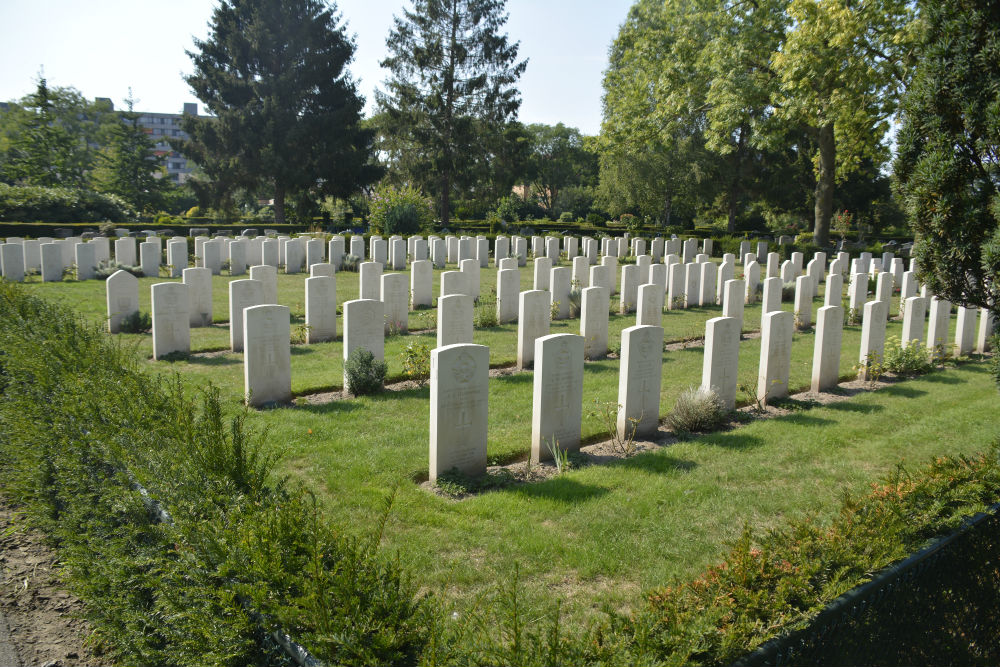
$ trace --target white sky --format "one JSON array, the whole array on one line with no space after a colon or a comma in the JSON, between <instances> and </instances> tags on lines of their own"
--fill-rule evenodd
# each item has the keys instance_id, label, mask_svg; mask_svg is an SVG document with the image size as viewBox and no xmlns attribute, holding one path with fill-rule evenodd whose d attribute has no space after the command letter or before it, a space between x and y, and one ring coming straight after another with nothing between
<instances>
[{"instance_id":1,"label":"white sky","mask_svg":"<svg viewBox=\"0 0 1000 667\"><path fill-rule=\"evenodd\" d=\"M0 102L17 99L33 91L36 76L42 68L50 86L76 87L86 98L109 97L120 107L131 86L139 111L180 112L183 103L198 101L181 76L193 70L184 50L193 48L192 37L206 38L214 0L0 0ZM519 117L524 123L565 123L591 135L600 132L602 80L608 49L633 0L508 0L507 34L512 41L520 41L520 59L529 58L528 69L519 82L523 101ZM337 5L351 32L356 35L357 51L351 70L371 111L376 87L386 76L377 63L386 55L384 45L395 13L401 15L405 0L340 0Z\"/></svg>"}]
</instances>

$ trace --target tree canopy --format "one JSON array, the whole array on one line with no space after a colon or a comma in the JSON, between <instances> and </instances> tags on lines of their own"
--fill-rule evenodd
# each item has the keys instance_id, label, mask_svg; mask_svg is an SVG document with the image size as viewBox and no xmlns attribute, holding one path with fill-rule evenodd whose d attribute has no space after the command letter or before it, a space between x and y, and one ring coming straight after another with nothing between
<instances>
[{"instance_id":1,"label":"tree canopy","mask_svg":"<svg viewBox=\"0 0 1000 667\"><path fill-rule=\"evenodd\" d=\"M183 128L192 138L178 147L196 161L213 184L201 190L222 199L238 187L273 194L276 223L284 222L286 198L300 197L304 194L347 196L378 179L381 172L370 160L374 133L360 126L363 101L347 69L356 48L348 37L333 4L320 0L222 0L213 12L208 39L195 41L196 51L188 53L196 69L185 79L214 117L186 117Z\"/></svg>"},{"instance_id":2,"label":"tree canopy","mask_svg":"<svg viewBox=\"0 0 1000 667\"><path fill-rule=\"evenodd\" d=\"M380 64L390 72L383 89L375 93L382 120L380 128L390 165L410 184L417 185L435 195L443 225L449 221L453 191L468 186L496 164L494 157L507 152L508 130L520 107L520 94L516 84L528 63L517 60L519 43L510 43L502 30L507 18L504 0L413 0L412 7L396 17L386 43L390 55Z\"/></svg>"}]
</instances>

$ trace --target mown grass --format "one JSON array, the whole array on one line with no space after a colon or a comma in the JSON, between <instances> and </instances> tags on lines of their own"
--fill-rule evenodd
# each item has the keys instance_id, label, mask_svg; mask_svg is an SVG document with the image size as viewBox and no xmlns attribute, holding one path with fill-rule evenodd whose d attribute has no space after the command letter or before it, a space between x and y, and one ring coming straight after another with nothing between
<instances>
[{"instance_id":1,"label":"mown grass","mask_svg":"<svg viewBox=\"0 0 1000 667\"><path fill-rule=\"evenodd\" d=\"M605 603L624 608L636 604L643 590L695 572L721 554L745 522L760 529L810 511L825 516L837 508L842 489L864 486L904 457L911 459L983 449L998 432L997 421L986 416L997 399L984 364L967 364L834 405L684 442L612 465L577 469L548 482L500 490L462 501L442 499L418 487L427 471L428 389L423 388L319 405L304 404L251 414L250 424L269 430L269 439L284 451L281 469L305 482L320 498L331 520L361 534L373 529L383 499L398 485L400 491L384 538L425 589L468 603L476 594L509 583L517 571L529 601L564 598L574 624ZM532 374L522 373L490 380L489 456L495 463L523 459L529 450ZM230 406L237 407L243 392L241 355L224 354L166 364L147 362L151 371L178 371L186 383L198 388L214 382ZM339 387L342 374L340 342L293 347L292 390L301 393ZM584 438L604 436L602 420L588 414L596 403L617 401L618 362L613 359L587 363L584 375ZM695 347L664 353L660 413L667 414L681 390L700 383L703 350ZM32 287L44 296L68 302L91 319L104 318L103 283L44 284ZM665 338L675 340L702 336L706 319L720 315L718 307L664 313ZM516 325L475 332L475 342L490 345L493 365L514 361ZM809 384L814 336L806 332L794 335L790 384L793 391ZM401 372L399 353L410 339L434 346L434 333L388 338L385 349L391 376ZM279 299L301 318L302 275L279 277ZM741 342L739 376L755 383L760 341L750 338ZM860 327L846 327L843 335L842 375L851 375L860 344ZM219 348L228 346L227 329L193 330L194 349L208 349L221 334ZM338 274L338 301L357 297L357 274ZM225 278L215 280L216 320L227 316ZM611 317L610 338L614 348L622 328L634 324L634 316ZM745 310L745 329L756 329L761 312L753 305ZM552 332L578 332L579 320L553 322ZM148 356L148 337L134 336L139 355ZM495 270L482 270L483 293L489 292ZM522 288L531 288L531 265L521 269ZM148 309L148 285L157 280L143 279L139 294ZM899 335L899 323L889 323L888 335Z\"/></svg>"}]
</instances>

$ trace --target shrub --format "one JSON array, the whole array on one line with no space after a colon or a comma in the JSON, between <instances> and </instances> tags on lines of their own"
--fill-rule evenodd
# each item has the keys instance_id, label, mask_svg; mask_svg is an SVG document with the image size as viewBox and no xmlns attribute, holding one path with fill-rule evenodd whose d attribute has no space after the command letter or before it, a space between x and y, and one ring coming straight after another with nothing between
<instances>
[{"instance_id":1,"label":"shrub","mask_svg":"<svg viewBox=\"0 0 1000 667\"><path fill-rule=\"evenodd\" d=\"M573 222L574 218L571 211L565 211L560 214L558 221L560 222Z\"/></svg>"},{"instance_id":2,"label":"shrub","mask_svg":"<svg viewBox=\"0 0 1000 667\"><path fill-rule=\"evenodd\" d=\"M592 225L599 227L606 227L606 217L597 212L592 212L587 214L586 218L586 222Z\"/></svg>"},{"instance_id":3,"label":"shrub","mask_svg":"<svg viewBox=\"0 0 1000 667\"><path fill-rule=\"evenodd\" d=\"M399 188L389 185L381 185L376 188L371 201L369 219L372 225L382 233L406 235L415 234L422 228L430 226L434 217L432 201L415 188L409 185Z\"/></svg>"},{"instance_id":4,"label":"shrub","mask_svg":"<svg viewBox=\"0 0 1000 667\"><path fill-rule=\"evenodd\" d=\"M782 283L782 294L781 298L783 302L790 302L794 300L796 289L796 282L792 281Z\"/></svg>"},{"instance_id":5,"label":"shrub","mask_svg":"<svg viewBox=\"0 0 1000 667\"><path fill-rule=\"evenodd\" d=\"M479 328L490 328L498 326L497 307L497 302L495 292L488 295L484 295L480 297L475 306L473 321L474 327Z\"/></svg>"},{"instance_id":6,"label":"shrub","mask_svg":"<svg viewBox=\"0 0 1000 667\"><path fill-rule=\"evenodd\" d=\"M728 411L717 393L713 390L700 387L686 389L678 396L673 409L667 416L667 424L676 432L685 433L709 431L718 427L724 423Z\"/></svg>"},{"instance_id":7,"label":"shrub","mask_svg":"<svg viewBox=\"0 0 1000 667\"><path fill-rule=\"evenodd\" d=\"M149 332L152 325L151 320L151 316L148 312L136 311L122 318L119 330L122 333L131 333L136 334Z\"/></svg>"},{"instance_id":8,"label":"shrub","mask_svg":"<svg viewBox=\"0 0 1000 667\"><path fill-rule=\"evenodd\" d=\"M520 198L515 195L511 194L499 200L495 212L496 216L501 220L505 222L515 222L520 220L520 209L523 202Z\"/></svg>"},{"instance_id":9,"label":"shrub","mask_svg":"<svg viewBox=\"0 0 1000 667\"><path fill-rule=\"evenodd\" d=\"M355 396L370 395L380 392L383 388L388 369L386 362L375 359L372 352L363 348L356 348L351 353L345 364L346 389Z\"/></svg>"},{"instance_id":10,"label":"shrub","mask_svg":"<svg viewBox=\"0 0 1000 667\"><path fill-rule=\"evenodd\" d=\"M95 274L96 279L105 280L119 270L123 270L137 277L144 277L144 274L140 266L132 266L120 264L109 260L104 260L96 267Z\"/></svg>"},{"instance_id":11,"label":"shrub","mask_svg":"<svg viewBox=\"0 0 1000 667\"><path fill-rule=\"evenodd\" d=\"M404 375L412 380L422 381L429 378L430 370L430 350L426 344L419 344L411 341L404 350L400 354L402 361Z\"/></svg>"},{"instance_id":12,"label":"shrub","mask_svg":"<svg viewBox=\"0 0 1000 667\"><path fill-rule=\"evenodd\" d=\"M98 193L93 191L56 187L51 188L36 186L14 186L0 183L0 221L37 221L74 223L75 222L99 222L103 221L122 222L136 218L137 214L126 202L117 196Z\"/></svg>"},{"instance_id":13,"label":"shrub","mask_svg":"<svg viewBox=\"0 0 1000 667\"><path fill-rule=\"evenodd\" d=\"M925 373L931 370L933 366L930 351L917 340L903 342L898 338L894 336L888 339L885 344L883 365L887 370L897 374L912 375Z\"/></svg>"},{"instance_id":14,"label":"shrub","mask_svg":"<svg viewBox=\"0 0 1000 667\"><path fill-rule=\"evenodd\" d=\"M350 253L342 255L340 270L354 272L359 271L360 257Z\"/></svg>"}]
</instances>

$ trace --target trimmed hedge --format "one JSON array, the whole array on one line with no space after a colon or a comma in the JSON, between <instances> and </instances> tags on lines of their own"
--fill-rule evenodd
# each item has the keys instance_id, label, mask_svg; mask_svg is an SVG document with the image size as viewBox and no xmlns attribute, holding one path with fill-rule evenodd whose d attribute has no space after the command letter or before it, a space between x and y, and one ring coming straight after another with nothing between
<instances>
[{"instance_id":1,"label":"trimmed hedge","mask_svg":"<svg viewBox=\"0 0 1000 667\"><path fill-rule=\"evenodd\" d=\"M0 183L0 221L30 221L59 220L67 222L99 222L103 221L122 222L135 218L137 214L126 202L117 196L99 193L93 191L56 187L24 186L14 186Z\"/></svg>"},{"instance_id":2,"label":"trimmed hedge","mask_svg":"<svg viewBox=\"0 0 1000 667\"><path fill-rule=\"evenodd\" d=\"M58 547L71 586L86 604L88 616L105 648L124 665L255 665L284 664L268 634L279 627L331 664L380 665L415 663L427 642L426 604L396 566L377 553L379 534L366 543L347 538L325 522L311 495L273 476L274 454L244 426L244 413L226 418L215 389L193 397L176 380L140 371L136 358L95 327L87 326L64 310L29 295L18 286L0 281L0 442L0 481L5 492L23 504L31 521L46 532ZM136 483L146 488L173 520L162 522Z\"/></svg>"}]
</instances>

